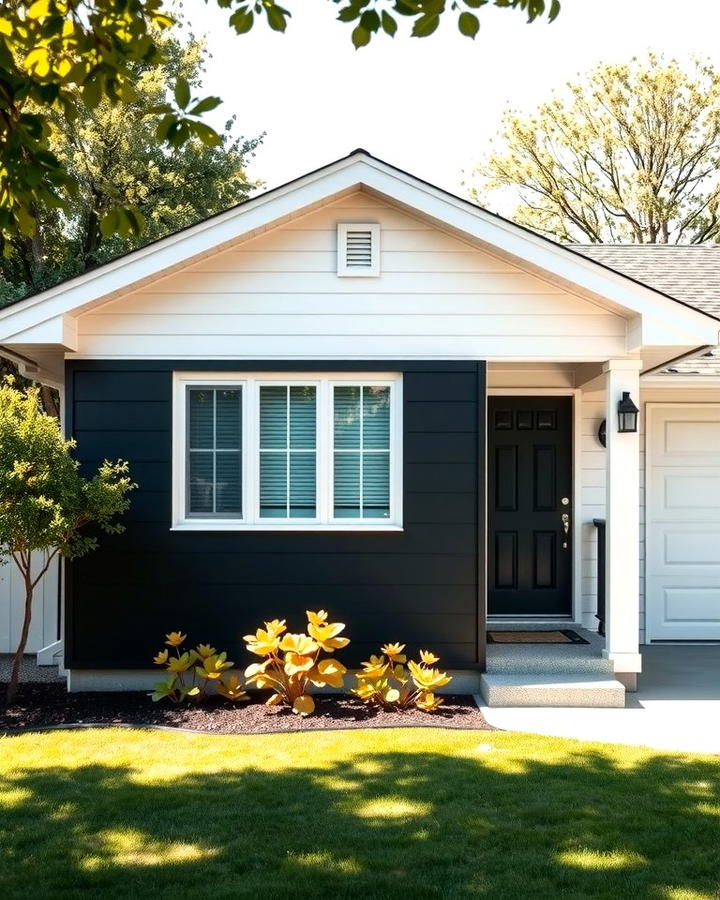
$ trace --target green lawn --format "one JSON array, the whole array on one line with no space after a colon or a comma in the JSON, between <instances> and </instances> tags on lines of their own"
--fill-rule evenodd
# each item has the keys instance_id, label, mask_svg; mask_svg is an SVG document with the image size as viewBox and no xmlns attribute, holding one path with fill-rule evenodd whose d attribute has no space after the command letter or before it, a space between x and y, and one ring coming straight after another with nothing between
<instances>
[{"instance_id":1,"label":"green lawn","mask_svg":"<svg viewBox=\"0 0 720 900\"><path fill-rule=\"evenodd\" d=\"M1 898L145 897L149 898L310 897L486 897L490 898L641 897L696 900L720 897L720 758L673 755L644 750L496 732L456 732L432 729L325 732L222 738L124 729L52 733L0 739L0 894Z\"/></svg>"}]
</instances>

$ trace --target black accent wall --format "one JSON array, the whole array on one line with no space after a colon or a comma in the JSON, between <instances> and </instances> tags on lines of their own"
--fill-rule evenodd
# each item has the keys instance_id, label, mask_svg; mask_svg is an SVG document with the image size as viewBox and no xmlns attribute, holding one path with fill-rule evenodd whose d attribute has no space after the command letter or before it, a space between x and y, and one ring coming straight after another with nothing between
<instances>
[{"instance_id":1,"label":"black accent wall","mask_svg":"<svg viewBox=\"0 0 720 900\"><path fill-rule=\"evenodd\" d=\"M89 473L104 459L126 458L139 489L133 493L123 535L101 535L99 549L66 566L66 665L70 668L146 668L169 630L187 631L192 642L211 642L243 666L250 661L241 637L269 618L286 618L291 631L305 629L304 609L327 608L332 620L345 621L352 642L339 658L353 666L386 641L407 642L408 649L431 648L448 667L485 667L484 487L485 401L485 363L371 362L280 363L212 361L72 361L67 363L67 419L84 472ZM403 371L404 531L396 533L318 532L171 532L172 371Z\"/></svg>"}]
</instances>

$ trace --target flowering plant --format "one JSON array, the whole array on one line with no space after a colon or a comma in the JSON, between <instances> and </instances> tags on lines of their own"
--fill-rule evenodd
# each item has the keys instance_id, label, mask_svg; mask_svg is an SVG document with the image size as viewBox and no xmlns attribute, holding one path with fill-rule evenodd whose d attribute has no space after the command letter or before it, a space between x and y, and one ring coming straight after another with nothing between
<instances>
[{"instance_id":1,"label":"flowering plant","mask_svg":"<svg viewBox=\"0 0 720 900\"><path fill-rule=\"evenodd\" d=\"M442 704L442 699L434 694L435 690L448 684L453 678L433 666L440 660L431 651L421 650L419 663L412 660L408 662L404 644L393 643L382 647L380 656L372 655L369 660L362 663L362 670L355 674L358 684L351 692L362 700L389 708L403 709L413 705L428 712L436 710Z\"/></svg>"},{"instance_id":2,"label":"flowering plant","mask_svg":"<svg viewBox=\"0 0 720 900\"><path fill-rule=\"evenodd\" d=\"M214 687L216 693L234 702L245 701L250 698L236 676L224 674L235 664L228 660L225 652L220 653L213 647L207 644L199 644L195 649L181 650L188 636L179 632L172 632L166 635L166 647L153 658L155 665L164 666L168 674L166 679L157 683L151 697L156 702L166 698L177 704L189 698L200 701L206 698ZM174 649L174 655L168 647Z\"/></svg>"},{"instance_id":3,"label":"flowering plant","mask_svg":"<svg viewBox=\"0 0 720 900\"><path fill-rule=\"evenodd\" d=\"M311 685L318 687L329 686L338 688L343 686L346 669L337 659L321 659L319 655L323 652L330 654L349 645L349 638L339 636L346 626L341 623L327 623L327 611L321 610L315 612L307 611L307 633L288 633L285 620L275 620L264 623L266 627L244 637L248 650L252 653L264 658L263 662L251 664L244 672L248 684L254 684L259 688L270 688L273 692L267 701L267 705L288 704L294 713L304 716L311 714L316 706L308 691Z\"/></svg>"}]
</instances>

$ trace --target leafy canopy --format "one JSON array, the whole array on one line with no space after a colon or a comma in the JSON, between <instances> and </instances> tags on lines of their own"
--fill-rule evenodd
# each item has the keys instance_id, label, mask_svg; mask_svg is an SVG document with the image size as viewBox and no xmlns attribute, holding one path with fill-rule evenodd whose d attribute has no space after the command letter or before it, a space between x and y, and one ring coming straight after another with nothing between
<instances>
[{"instance_id":1,"label":"leafy canopy","mask_svg":"<svg viewBox=\"0 0 720 900\"><path fill-rule=\"evenodd\" d=\"M569 85L531 116L510 112L505 118L501 141L478 166L471 195L484 206L513 197L518 202L510 216L518 222L566 242L697 243L720 240L720 73L710 63L696 60L687 68L651 53L644 59L618 65L602 65L591 71L583 82Z\"/></svg>"},{"instance_id":2,"label":"leafy canopy","mask_svg":"<svg viewBox=\"0 0 720 900\"><path fill-rule=\"evenodd\" d=\"M69 558L80 557L97 546L97 538L82 529L92 524L109 533L120 533L124 528L114 519L129 507L128 493L136 486L130 480L127 463L104 461L92 478L84 478L78 473L79 464L70 454L76 442L63 439L57 419L42 412L37 388L15 389L12 378L7 378L0 386L0 554L18 559L34 551L57 551Z\"/></svg>"},{"instance_id":3,"label":"leafy canopy","mask_svg":"<svg viewBox=\"0 0 720 900\"><path fill-rule=\"evenodd\" d=\"M167 84L181 76L194 92L200 87L206 55L204 43L193 39L180 40L171 30L158 35L163 58L158 64L134 63L131 68L136 99L122 106L103 99L93 110L82 106L72 123L56 112L50 113L48 146L77 186L70 210L39 210L37 231L31 236L16 234L8 241L6 255L0 259L0 306L39 291L144 244L168 235L246 199L255 185L247 176L246 166L263 138L244 139L235 135L235 121L231 118L219 132L220 143L211 147L194 136L173 151L157 140L154 109L165 100ZM126 230L117 221L117 208L132 207L145 224L141 233Z\"/></svg>"},{"instance_id":4,"label":"leafy canopy","mask_svg":"<svg viewBox=\"0 0 720 900\"><path fill-rule=\"evenodd\" d=\"M60 114L72 124L82 108L95 109L105 100L118 105L132 104L138 97L132 70L135 64L161 64L164 51L157 35L175 23L167 0L11 0L0 7L0 242L15 234L35 235L39 210L67 210L78 189L78 181L48 145L50 113ZM547 13L552 20L559 11L559 0L333 0L340 20L353 25L352 40L356 48L366 45L379 32L394 36L399 15L413 21L412 36L424 37L434 33L443 15L455 13L460 33L473 38L479 29L478 8L488 4L525 11L531 21ZM189 81L180 75L154 112L157 139L176 149L193 137L213 147L219 143L219 135L200 118L217 107L221 98L196 96ZM214 0L220 8L229 10L229 26L239 34L249 32L260 18L273 30L284 32L291 12L274 0ZM106 230L130 234L143 230L143 220L133 205L119 205L106 217Z\"/></svg>"}]
</instances>

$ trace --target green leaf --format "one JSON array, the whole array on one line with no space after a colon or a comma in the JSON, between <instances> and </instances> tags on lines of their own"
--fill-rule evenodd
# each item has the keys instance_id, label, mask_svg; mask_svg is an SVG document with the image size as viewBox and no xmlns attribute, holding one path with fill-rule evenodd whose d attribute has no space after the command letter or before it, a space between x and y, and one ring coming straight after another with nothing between
<instances>
[{"instance_id":1,"label":"green leaf","mask_svg":"<svg viewBox=\"0 0 720 900\"><path fill-rule=\"evenodd\" d=\"M371 34L364 28L360 25L357 25L353 31L351 36L352 42L356 49L368 45L371 39Z\"/></svg>"},{"instance_id":2,"label":"green leaf","mask_svg":"<svg viewBox=\"0 0 720 900\"><path fill-rule=\"evenodd\" d=\"M559 0L552 0L548 16L550 22L554 21L560 13L561 9L561 5Z\"/></svg>"},{"instance_id":3,"label":"green leaf","mask_svg":"<svg viewBox=\"0 0 720 900\"><path fill-rule=\"evenodd\" d=\"M289 12L273 3L272 5L266 8L266 12L268 23L272 30L280 32L285 32L287 25L287 19L290 15Z\"/></svg>"},{"instance_id":4,"label":"green leaf","mask_svg":"<svg viewBox=\"0 0 720 900\"><path fill-rule=\"evenodd\" d=\"M360 14L359 10L352 7L345 7L340 10L338 14L337 19L342 22L349 22L353 21L358 18Z\"/></svg>"},{"instance_id":5,"label":"green leaf","mask_svg":"<svg viewBox=\"0 0 720 900\"><path fill-rule=\"evenodd\" d=\"M248 32L252 29L254 22L254 14L245 8L240 8L233 13L229 20L230 24L234 27L237 34L243 34Z\"/></svg>"},{"instance_id":6,"label":"green leaf","mask_svg":"<svg viewBox=\"0 0 720 900\"><path fill-rule=\"evenodd\" d=\"M119 225L117 209L114 208L107 211L100 219L100 231L103 237L109 237L118 232Z\"/></svg>"},{"instance_id":7,"label":"green leaf","mask_svg":"<svg viewBox=\"0 0 720 900\"><path fill-rule=\"evenodd\" d=\"M179 108L185 110L190 101L190 87L187 79L182 76L178 76L174 91L175 100Z\"/></svg>"},{"instance_id":8,"label":"green leaf","mask_svg":"<svg viewBox=\"0 0 720 900\"><path fill-rule=\"evenodd\" d=\"M223 102L219 97L213 96L209 96L199 101L189 112L190 115L199 116L213 110Z\"/></svg>"},{"instance_id":9,"label":"green leaf","mask_svg":"<svg viewBox=\"0 0 720 900\"><path fill-rule=\"evenodd\" d=\"M367 10L360 16L360 25L366 30L371 33L374 33L378 31L380 27L380 18L375 10Z\"/></svg>"},{"instance_id":10,"label":"green leaf","mask_svg":"<svg viewBox=\"0 0 720 900\"><path fill-rule=\"evenodd\" d=\"M382 29L391 37L393 37L397 31L397 24L394 18L385 10L383 10L381 16Z\"/></svg>"},{"instance_id":11,"label":"green leaf","mask_svg":"<svg viewBox=\"0 0 720 900\"><path fill-rule=\"evenodd\" d=\"M431 35L437 28L440 22L440 17L436 14L432 15L423 15L415 21L412 31L412 36L417 37L425 37Z\"/></svg>"},{"instance_id":12,"label":"green leaf","mask_svg":"<svg viewBox=\"0 0 720 900\"><path fill-rule=\"evenodd\" d=\"M474 39L479 30L480 24L478 18L472 13L468 12L464 12L460 14L458 21L458 26L461 34Z\"/></svg>"},{"instance_id":13,"label":"green leaf","mask_svg":"<svg viewBox=\"0 0 720 900\"><path fill-rule=\"evenodd\" d=\"M222 140L216 131L204 123L200 122L187 123L190 125L193 132L205 146L212 147L216 147L222 145Z\"/></svg>"}]
</instances>

